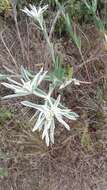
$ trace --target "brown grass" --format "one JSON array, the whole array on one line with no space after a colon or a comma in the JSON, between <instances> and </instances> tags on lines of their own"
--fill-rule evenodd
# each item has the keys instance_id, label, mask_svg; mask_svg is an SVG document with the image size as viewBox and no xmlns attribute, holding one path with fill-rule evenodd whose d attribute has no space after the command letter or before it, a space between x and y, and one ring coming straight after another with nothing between
<instances>
[{"instance_id":1,"label":"brown grass","mask_svg":"<svg viewBox=\"0 0 107 190\"><path fill-rule=\"evenodd\" d=\"M73 123L69 123L71 127L71 131L67 132L64 128L58 125L56 130L55 139L55 144L48 149L40 137L38 133L31 133L32 124L28 122L28 116L31 116L32 112L25 115L25 111L19 104L17 100L13 100L4 102L1 102L1 106L5 106L6 108L11 107L14 113L14 117L0 126L0 150L1 154L0 159L0 167L4 167L8 172L8 176L0 178L0 190L45 190L107 190L107 139L106 116L107 116L106 109L106 64L106 52L103 45L101 37L93 27L85 31L90 43L88 45L84 39L83 40L84 45L82 50L88 72L88 76L77 50L71 42L67 39L55 39L56 49L63 56L65 63L65 67L68 64L74 67L74 76L79 79L87 81L89 75L90 85L82 85L78 87L68 87L64 93L62 101L67 104L67 106L80 114L80 118L78 122ZM26 67L35 71L42 65L47 64L51 64L51 60L46 50L46 45L41 36L33 24L26 21L21 21L19 24L20 33L24 47L25 59L23 57L14 24L10 23L2 32L0 46L0 66L3 71L7 68L13 71L18 71L15 64L17 64L18 69L22 64ZM1 95L4 95L9 92L2 87Z\"/></svg>"}]
</instances>

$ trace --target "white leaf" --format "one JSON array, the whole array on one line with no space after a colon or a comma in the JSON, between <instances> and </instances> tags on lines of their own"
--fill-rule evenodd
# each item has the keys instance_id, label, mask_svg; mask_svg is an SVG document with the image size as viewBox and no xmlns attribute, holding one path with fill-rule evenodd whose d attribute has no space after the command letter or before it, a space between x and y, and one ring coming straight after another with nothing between
<instances>
[{"instance_id":1,"label":"white leaf","mask_svg":"<svg viewBox=\"0 0 107 190\"><path fill-rule=\"evenodd\" d=\"M50 139L53 144L54 144L54 135L55 123L53 118L50 129Z\"/></svg>"},{"instance_id":2,"label":"white leaf","mask_svg":"<svg viewBox=\"0 0 107 190\"><path fill-rule=\"evenodd\" d=\"M70 128L68 124L62 119L60 115L58 116L56 113L56 117L59 122L63 125L64 125L67 130L70 130Z\"/></svg>"}]
</instances>

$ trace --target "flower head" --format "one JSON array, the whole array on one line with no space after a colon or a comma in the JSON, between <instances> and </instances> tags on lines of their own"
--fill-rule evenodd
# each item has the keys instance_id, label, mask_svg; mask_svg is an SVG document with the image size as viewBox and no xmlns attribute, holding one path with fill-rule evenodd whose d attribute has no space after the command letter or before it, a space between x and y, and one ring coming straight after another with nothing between
<instances>
[{"instance_id":1,"label":"flower head","mask_svg":"<svg viewBox=\"0 0 107 190\"><path fill-rule=\"evenodd\" d=\"M45 5L45 6L41 8L42 7L37 8L33 5L30 5L30 9L29 10L26 6L22 11L28 15L29 16L36 20L37 20L37 21L40 25L43 30L43 13L47 10L48 6L49 5Z\"/></svg>"},{"instance_id":2,"label":"flower head","mask_svg":"<svg viewBox=\"0 0 107 190\"><path fill-rule=\"evenodd\" d=\"M49 142L54 143L54 135L55 123L55 119L59 121L67 130L71 130L70 129L69 125L65 122L63 118L65 117L71 120L76 120L78 116L75 112L71 112L71 110L70 109L62 108L60 102L60 97L59 95L56 101L55 99L54 103L51 98L46 101L44 105L38 105L31 102L25 101L22 102L22 104L26 106L31 107L39 111L39 113L37 121L33 129L33 131L37 130L38 128L39 130L43 129L42 138L42 139L46 138L45 139L47 146L49 146Z\"/></svg>"},{"instance_id":3,"label":"flower head","mask_svg":"<svg viewBox=\"0 0 107 190\"><path fill-rule=\"evenodd\" d=\"M4 82L2 83L1 84L8 88L13 90L15 94L9 95L4 97L4 99L9 98L15 97L28 95L33 94L38 95L36 96L44 97L45 93L41 92L43 91L37 88L41 83L44 79L47 73L47 71L43 72L43 68L41 68L41 70L32 78L34 79L30 79L26 71L24 70L22 75L23 75L21 79L21 82L20 83L10 78L8 78L9 83Z\"/></svg>"}]
</instances>

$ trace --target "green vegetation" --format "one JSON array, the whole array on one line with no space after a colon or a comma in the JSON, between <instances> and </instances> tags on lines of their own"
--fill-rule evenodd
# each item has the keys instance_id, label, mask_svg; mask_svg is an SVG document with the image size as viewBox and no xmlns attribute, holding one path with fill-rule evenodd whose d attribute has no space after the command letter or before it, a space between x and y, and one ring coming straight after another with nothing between
<instances>
[{"instance_id":1,"label":"green vegetation","mask_svg":"<svg viewBox=\"0 0 107 190\"><path fill-rule=\"evenodd\" d=\"M0 108L0 125L3 125L4 124L11 119L12 119L13 114L9 109L5 108L1 107L3 108Z\"/></svg>"},{"instance_id":2,"label":"green vegetation","mask_svg":"<svg viewBox=\"0 0 107 190\"><path fill-rule=\"evenodd\" d=\"M2 168L0 168L0 177L7 177L8 175L8 173L6 169Z\"/></svg>"},{"instance_id":3,"label":"green vegetation","mask_svg":"<svg viewBox=\"0 0 107 190\"><path fill-rule=\"evenodd\" d=\"M7 10L11 9L11 5L10 0L0 0L0 10L3 11L9 11Z\"/></svg>"}]
</instances>

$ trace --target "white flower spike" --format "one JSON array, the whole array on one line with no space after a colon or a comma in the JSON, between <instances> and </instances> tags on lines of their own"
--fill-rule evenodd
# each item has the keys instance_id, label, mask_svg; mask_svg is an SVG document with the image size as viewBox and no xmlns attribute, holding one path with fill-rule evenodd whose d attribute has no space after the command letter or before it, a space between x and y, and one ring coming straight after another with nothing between
<instances>
[{"instance_id":1,"label":"white flower spike","mask_svg":"<svg viewBox=\"0 0 107 190\"><path fill-rule=\"evenodd\" d=\"M50 142L54 144L54 135L55 123L55 119L59 121L67 130L71 130L70 129L69 125L62 119L65 117L71 120L76 120L78 116L75 112L71 112L71 109L61 108L60 99L61 98L60 95L59 95L56 101L55 100L53 104L51 97L46 101L45 105L39 105L26 101L20 102L24 105L35 109L39 111L39 113L37 121L33 129L33 131L37 130L38 128L39 132L42 128L43 130L42 139L46 138L45 139L47 145L48 147Z\"/></svg>"}]
</instances>

